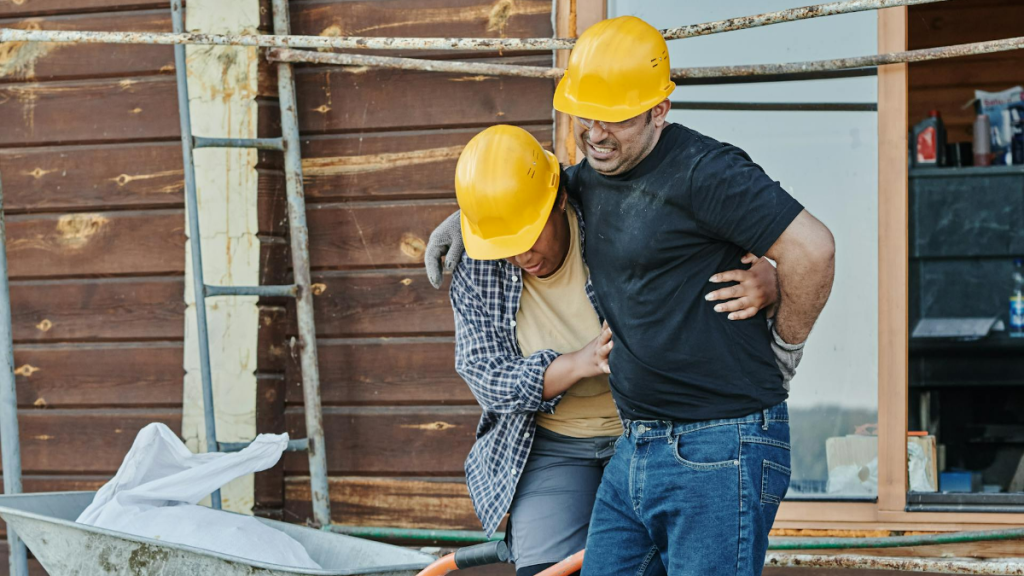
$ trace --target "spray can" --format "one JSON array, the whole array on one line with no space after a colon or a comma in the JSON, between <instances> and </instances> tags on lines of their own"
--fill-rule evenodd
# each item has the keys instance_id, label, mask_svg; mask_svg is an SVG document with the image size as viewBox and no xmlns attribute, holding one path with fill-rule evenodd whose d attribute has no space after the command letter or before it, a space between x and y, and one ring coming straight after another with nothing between
<instances>
[{"instance_id":1,"label":"spray can","mask_svg":"<svg viewBox=\"0 0 1024 576\"><path fill-rule=\"evenodd\" d=\"M915 126L913 135L915 158L915 165L936 167L945 165L946 131L938 110L931 110L928 118Z\"/></svg>"},{"instance_id":2,"label":"spray can","mask_svg":"<svg viewBox=\"0 0 1024 576\"><path fill-rule=\"evenodd\" d=\"M991 129L989 116L985 114L979 114L976 118L974 125L973 136L973 146L974 166L991 166Z\"/></svg>"},{"instance_id":3,"label":"spray can","mask_svg":"<svg viewBox=\"0 0 1024 576\"><path fill-rule=\"evenodd\" d=\"M1014 268L1012 278L1012 287L1010 295L1009 322L1009 332L1011 337L1024 337L1024 259L1018 258L1014 260Z\"/></svg>"}]
</instances>

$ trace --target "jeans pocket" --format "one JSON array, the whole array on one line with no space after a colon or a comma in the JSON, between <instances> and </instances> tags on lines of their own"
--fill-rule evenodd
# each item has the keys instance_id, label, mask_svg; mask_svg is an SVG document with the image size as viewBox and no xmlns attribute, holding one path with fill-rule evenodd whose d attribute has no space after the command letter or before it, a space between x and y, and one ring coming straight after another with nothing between
<instances>
[{"instance_id":1,"label":"jeans pocket","mask_svg":"<svg viewBox=\"0 0 1024 576\"><path fill-rule=\"evenodd\" d=\"M762 505L778 505L787 493L790 482L791 473L791 469L787 467L768 460L764 460L762 470L761 501Z\"/></svg>"},{"instance_id":2,"label":"jeans pocket","mask_svg":"<svg viewBox=\"0 0 1024 576\"><path fill-rule=\"evenodd\" d=\"M676 460L685 467L700 471L706 471L739 466L739 443L735 427L722 426L684 433L672 437L672 453Z\"/></svg>"}]
</instances>

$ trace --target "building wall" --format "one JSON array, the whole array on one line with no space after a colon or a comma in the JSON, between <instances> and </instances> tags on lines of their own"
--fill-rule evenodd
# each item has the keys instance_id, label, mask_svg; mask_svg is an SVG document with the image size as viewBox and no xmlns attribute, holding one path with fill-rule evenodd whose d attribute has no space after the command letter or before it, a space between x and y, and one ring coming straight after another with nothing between
<instances>
[{"instance_id":1,"label":"building wall","mask_svg":"<svg viewBox=\"0 0 1024 576\"><path fill-rule=\"evenodd\" d=\"M115 472L139 428L155 420L180 430L182 369L184 234L181 158L176 113L172 50L168 47L51 46L10 43L0 45L0 172L3 178L23 466L25 491L95 489ZM0 2L0 26L47 29L170 30L170 14L165 2L6 0Z\"/></svg>"},{"instance_id":2,"label":"building wall","mask_svg":"<svg viewBox=\"0 0 1024 576\"><path fill-rule=\"evenodd\" d=\"M95 490L113 475L141 426L159 421L181 432L184 367L186 243L182 169L172 47L160 46L63 45L0 43L0 173L3 178L24 478L25 491ZM0 0L0 27L79 30L171 31L169 4L166 0ZM268 188L254 200L255 223L247 230L255 240L260 282L271 283L266 264L282 253L274 239L280 235L281 195ZM269 345L271 330L258 330L254 321L249 330L260 339L255 364L273 368L275 346ZM269 326L284 307L260 305L260 326ZM262 100L256 112L261 130L273 130L274 122ZM207 277L215 284L223 275L207 267Z\"/></svg>"},{"instance_id":3,"label":"building wall","mask_svg":"<svg viewBox=\"0 0 1024 576\"><path fill-rule=\"evenodd\" d=\"M456 208L453 185L455 163L464 143L481 129L495 123L518 124L530 130L550 148L552 81L352 68L302 66L296 74L307 200L325 429L334 521L346 524L428 528L479 529L464 487L463 461L473 441L480 410L454 369L453 320L446 287L435 291L427 282L421 262L429 231ZM551 0L408 0L337 2L292 0L293 34L391 36L539 37L552 35ZM300 453L285 455L284 519L301 520L310 515L306 456ZM283 395L285 428L296 437L304 434L301 380L297 358L289 356ZM505 62L551 66L551 53L506 54ZM449 58L494 59L494 53L431 54Z\"/></svg>"}]
</instances>

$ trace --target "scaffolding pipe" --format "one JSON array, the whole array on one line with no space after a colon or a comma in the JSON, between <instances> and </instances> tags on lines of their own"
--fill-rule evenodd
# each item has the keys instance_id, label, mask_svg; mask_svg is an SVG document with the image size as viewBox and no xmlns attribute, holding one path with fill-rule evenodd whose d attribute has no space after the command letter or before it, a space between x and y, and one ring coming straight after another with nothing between
<instances>
[{"instance_id":1,"label":"scaffolding pipe","mask_svg":"<svg viewBox=\"0 0 1024 576\"><path fill-rule=\"evenodd\" d=\"M933 48L849 58L777 64L683 68L672 68L672 80L814 74L829 71L870 68L882 65L919 62L1024 49L1024 37L1013 38ZM268 51L268 60L284 62L377 67L392 69L484 75L556 79L561 77L564 71L556 68L485 63L459 62L349 54L324 53L300 50L275 48Z\"/></svg>"},{"instance_id":2,"label":"scaffolding pipe","mask_svg":"<svg viewBox=\"0 0 1024 576\"><path fill-rule=\"evenodd\" d=\"M0 458L2 462L4 495L18 494L22 492L22 476L19 431L17 409L16 381L14 371L13 339L6 248L6 232L3 211L3 199L2 182L0 182L0 359L0 440ZM9 546L9 568L11 576L28 576L26 547L8 525L7 534Z\"/></svg>"},{"instance_id":3,"label":"scaffolding pipe","mask_svg":"<svg viewBox=\"0 0 1024 576\"><path fill-rule=\"evenodd\" d=\"M549 67L454 61L431 60L344 53L328 53L304 50L274 48L267 51L267 58L272 62L308 63L351 66L363 66L377 68L451 73L492 76L514 76L518 77L558 79L564 74L563 70Z\"/></svg>"},{"instance_id":4,"label":"scaffolding pipe","mask_svg":"<svg viewBox=\"0 0 1024 576\"><path fill-rule=\"evenodd\" d=\"M1000 530L972 531L872 538L832 537L793 537L771 538L767 549L784 551L795 550L823 550L870 549L943 545L1024 539L1024 528L1012 528ZM497 532L489 538L483 531L428 529L419 529L342 525L331 525L330 530L338 533L374 539L421 540L444 542L474 543L504 538L504 532Z\"/></svg>"},{"instance_id":5,"label":"scaffolding pipe","mask_svg":"<svg viewBox=\"0 0 1024 576\"><path fill-rule=\"evenodd\" d=\"M958 532L934 534L864 538L848 538L836 537L814 538L788 537L770 539L769 550L811 550L844 549L888 548L968 543L1024 539L1024 527L998 530Z\"/></svg>"},{"instance_id":6,"label":"scaffolding pipe","mask_svg":"<svg viewBox=\"0 0 1024 576\"><path fill-rule=\"evenodd\" d=\"M323 529L335 533L357 537L378 540L409 540L467 544L504 540L505 532L496 532L489 537L482 531L439 529L420 529L362 526L333 524Z\"/></svg>"},{"instance_id":7,"label":"scaffolding pipe","mask_svg":"<svg viewBox=\"0 0 1024 576\"><path fill-rule=\"evenodd\" d=\"M802 73L810 73L833 70L844 70L895 64L921 62L940 59L987 54L1024 48L1024 36L1005 39L956 45L951 46L837 59L776 64L768 64L737 66L725 66L690 68L672 68L672 79L734 77Z\"/></svg>"},{"instance_id":8,"label":"scaffolding pipe","mask_svg":"<svg viewBox=\"0 0 1024 576\"><path fill-rule=\"evenodd\" d=\"M292 64L280 62L277 66L279 103L281 112L281 128L284 147L284 172L286 184L287 207L290 226L290 242L294 283L298 288L296 296L296 312L298 328L297 350L300 361L302 379L306 436L308 440L308 452L313 520L317 528L331 524L328 474L321 402L319 372L309 254L309 240L304 193L300 134ZM288 0L274 0L272 5L274 32L279 35L287 35L290 31Z\"/></svg>"},{"instance_id":9,"label":"scaffolding pipe","mask_svg":"<svg viewBox=\"0 0 1024 576\"><path fill-rule=\"evenodd\" d=\"M890 0L853 0L835 2L791 9L751 16L733 18L714 22L677 27L661 31L666 40L670 40L701 36L814 18L896 7L930 3L943 0L912 0L908 1Z\"/></svg>"},{"instance_id":10,"label":"scaffolding pipe","mask_svg":"<svg viewBox=\"0 0 1024 576\"><path fill-rule=\"evenodd\" d=\"M543 51L572 49L575 38L432 38L386 37L334 37L282 35L278 30L276 35L238 35L166 33L25 30L0 28L0 41L71 43L227 45L319 49L426 50ZM693 25L661 30L667 39L678 39L712 34L821 17L888 8L946 1L942 0L847 0Z\"/></svg>"},{"instance_id":11,"label":"scaffolding pipe","mask_svg":"<svg viewBox=\"0 0 1024 576\"><path fill-rule=\"evenodd\" d=\"M187 81L186 52L184 45L176 45L174 49L175 66L184 172L185 195L193 278L193 296L197 322L198 341L204 415L206 452L217 452L216 425L205 300L205 287L203 269L197 192L196 188L191 121ZM172 26L176 33L184 30L184 20L182 0L171 0ZM211 506L215 509L221 509L221 496L219 488L211 494Z\"/></svg>"},{"instance_id":12,"label":"scaffolding pipe","mask_svg":"<svg viewBox=\"0 0 1024 576\"><path fill-rule=\"evenodd\" d=\"M997 575L1024 575L1024 564L1018 559L983 560L939 558L912 558L841 555L836 556L818 555L770 554L765 558L765 566L772 567L840 569L881 570L951 574Z\"/></svg>"}]
</instances>

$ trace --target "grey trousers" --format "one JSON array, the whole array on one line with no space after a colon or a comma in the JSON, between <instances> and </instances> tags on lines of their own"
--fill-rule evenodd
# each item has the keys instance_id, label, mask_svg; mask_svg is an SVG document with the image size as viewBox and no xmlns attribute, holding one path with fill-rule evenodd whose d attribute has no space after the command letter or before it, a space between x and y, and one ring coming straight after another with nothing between
<instances>
[{"instance_id":1,"label":"grey trousers","mask_svg":"<svg viewBox=\"0 0 1024 576\"><path fill-rule=\"evenodd\" d=\"M512 560L518 569L539 564L558 562L584 548L591 515L604 467L614 453L614 444L618 437L574 438L559 434L537 427L532 448L511 505L506 537Z\"/></svg>"}]
</instances>

